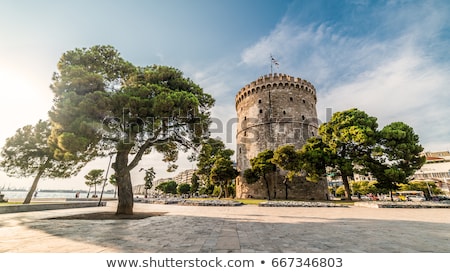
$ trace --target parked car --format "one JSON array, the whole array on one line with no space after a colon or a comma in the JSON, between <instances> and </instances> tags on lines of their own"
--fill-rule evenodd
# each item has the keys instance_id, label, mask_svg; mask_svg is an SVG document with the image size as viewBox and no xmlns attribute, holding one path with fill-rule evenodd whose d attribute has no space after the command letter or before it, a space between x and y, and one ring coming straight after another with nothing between
<instances>
[{"instance_id":1,"label":"parked car","mask_svg":"<svg viewBox=\"0 0 450 273\"><path fill-rule=\"evenodd\" d=\"M395 195L392 196L392 200L391 199L391 198L390 194L384 194L386 195L382 195L380 199L384 201L396 201L401 201L399 197Z\"/></svg>"},{"instance_id":2,"label":"parked car","mask_svg":"<svg viewBox=\"0 0 450 273\"><path fill-rule=\"evenodd\" d=\"M434 201L450 201L450 197L449 196L441 195L436 195L438 196L433 196L432 199Z\"/></svg>"},{"instance_id":3,"label":"parked car","mask_svg":"<svg viewBox=\"0 0 450 273\"><path fill-rule=\"evenodd\" d=\"M414 195L410 195L406 197L407 201L411 201L418 202L426 201L426 198L422 196Z\"/></svg>"}]
</instances>

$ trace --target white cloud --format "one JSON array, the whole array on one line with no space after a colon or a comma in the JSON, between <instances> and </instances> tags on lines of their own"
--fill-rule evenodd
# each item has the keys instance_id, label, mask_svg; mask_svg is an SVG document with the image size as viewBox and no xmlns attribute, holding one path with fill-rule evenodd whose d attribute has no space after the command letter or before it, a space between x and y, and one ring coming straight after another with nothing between
<instances>
[{"instance_id":1,"label":"white cloud","mask_svg":"<svg viewBox=\"0 0 450 273\"><path fill-rule=\"evenodd\" d=\"M312 26L306 28L295 25L289 24L286 20L282 20L268 36L263 37L254 45L244 50L241 56L241 62L246 65L251 66L265 66L270 63L270 54L274 55L279 61L284 61L289 59L289 56L298 55L294 53L312 41L317 41L321 39L321 33L327 29L323 24L316 29Z\"/></svg>"},{"instance_id":2,"label":"white cloud","mask_svg":"<svg viewBox=\"0 0 450 273\"><path fill-rule=\"evenodd\" d=\"M448 124L450 113L449 107L450 96L448 92L450 67L448 63L439 63L439 51L433 52L429 50L446 44L438 39L446 17L436 8L425 4L424 9L408 7L405 11L393 10L386 13L381 29L389 30L389 26L394 30L387 35L374 32L363 36L352 35L340 31L339 27L329 24L310 24L305 26L293 23L286 19L282 20L268 36L263 37L255 44L244 50L241 56L242 63L248 66L266 66L269 53L276 54L280 64L280 72L298 76L312 82L318 91L318 103L317 108L320 120L325 120L325 108L331 108L334 112L356 107L378 118L380 127L394 121L402 121L412 126L419 135L426 149L448 149L450 145L450 128ZM420 22L411 20L417 16L421 18ZM400 26L408 26L401 30Z\"/></svg>"},{"instance_id":3,"label":"white cloud","mask_svg":"<svg viewBox=\"0 0 450 273\"><path fill-rule=\"evenodd\" d=\"M394 121L404 121L414 128L428 145L432 145L433 139L437 141L443 141L442 137L448 136L450 131L445 124L438 124L450 114L447 103L450 99L445 87L450 85L450 80L447 76L448 72L438 66L430 64L419 56L415 55L409 50L394 59L389 60L382 66L377 67L370 71L363 73L352 81L343 83L330 88L329 92L318 97L318 108L331 108L335 111L340 111L355 107L365 111L369 114L378 118L380 127Z\"/></svg>"}]
</instances>

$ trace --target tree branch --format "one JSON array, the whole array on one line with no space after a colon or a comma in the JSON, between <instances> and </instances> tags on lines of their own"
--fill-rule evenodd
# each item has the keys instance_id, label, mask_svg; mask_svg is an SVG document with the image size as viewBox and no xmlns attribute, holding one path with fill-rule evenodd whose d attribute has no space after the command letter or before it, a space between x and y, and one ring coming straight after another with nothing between
<instances>
[{"instance_id":1,"label":"tree branch","mask_svg":"<svg viewBox=\"0 0 450 273\"><path fill-rule=\"evenodd\" d=\"M133 159L127 167L127 171L130 171L137 166L139 162L142 158L145 153L145 151L156 144L162 143L167 141L167 139L166 138L162 139L158 139L158 137L161 131L161 129L159 129L156 133L154 137L152 138L147 139L142 146L141 146L136 154Z\"/></svg>"}]
</instances>

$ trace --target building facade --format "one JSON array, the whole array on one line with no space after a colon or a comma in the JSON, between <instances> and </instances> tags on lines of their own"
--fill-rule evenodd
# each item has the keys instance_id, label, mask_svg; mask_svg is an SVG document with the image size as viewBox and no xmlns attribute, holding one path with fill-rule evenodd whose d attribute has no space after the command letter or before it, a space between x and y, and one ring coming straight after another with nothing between
<instances>
[{"instance_id":1,"label":"building facade","mask_svg":"<svg viewBox=\"0 0 450 273\"><path fill-rule=\"evenodd\" d=\"M441 152L427 152L423 154L426 156L426 162L420 169L416 171L413 178L416 180L434 181L437 187L441 189L446 195L450 195L450 151L443 151Z\"/></svg>"},{"instance_id":2,"label":"building facade","mask_svg":"<svg viewBox=\"0 0 450 273\"><path fill-rule=\"evenodd\" d=\"M161 178L154 181L152 187L149 192L151 192L155 191L155 188L162 183L171 181L175 181L178 185L181 184L185 183L187 184L191 184L192 178L196 171L195 169L187 169L177 174L176 176L168 178ZM146 193L145 186L145 184L141 184L133 186L133 193L135 194L142 195Z\"/></svg>"},{"instance_id":3,"label":"building facade","mask_svg":"<svg viewBox=\"0 0 450 273\"><path fill-rule=\"evenodd\" d=\"M243 173L247 169L251 168L250 160L266 149L274 150L283 145L292 144L298 149L303 146L308 138L317 136L318 126L316 107L317 98L314 86L306 80L284 74L274 74L264 75L242 88L237 94L235 99L238 121L236 137L237 147L236 153L237 167L240 174L236 181L236 198L246 198L250 197L261 198L267 198L267 190L262 181L252 184L246 183ZM326 182L322 181L317 183L307 182L305 178L300 177L295 181L289 184L289 197L293 199L311 199L322 200L327 198L327 189ZM269 177L270 183L269 190L272 198L282 198L285 194L285 186L283 182L283 174L279 172Z\"/></svg>"}]
</instances>

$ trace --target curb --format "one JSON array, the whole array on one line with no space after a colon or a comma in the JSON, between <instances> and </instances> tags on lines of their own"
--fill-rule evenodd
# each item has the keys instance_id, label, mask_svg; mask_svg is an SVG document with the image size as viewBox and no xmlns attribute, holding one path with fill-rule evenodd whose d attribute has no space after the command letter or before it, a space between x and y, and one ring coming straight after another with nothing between
<instances>
[{"instance_id":1,"label":"curb","mask_svg":"<svg viewBox=\"0 0 450 273\"><path fill-rule=\"evenodd\" d=\"M0 206L0 214L11 213L25 212L34 211L51 210L62 209L81 208L92 207L98 207L98 201L87 201L85 202L76 202L54 203L32 204L10 205ZM106 206L106 202L102 201L100 206Z\"/></svg>"}]
</instances>

